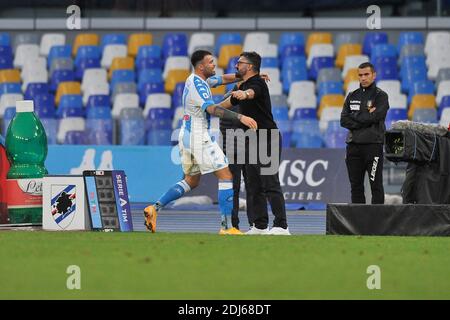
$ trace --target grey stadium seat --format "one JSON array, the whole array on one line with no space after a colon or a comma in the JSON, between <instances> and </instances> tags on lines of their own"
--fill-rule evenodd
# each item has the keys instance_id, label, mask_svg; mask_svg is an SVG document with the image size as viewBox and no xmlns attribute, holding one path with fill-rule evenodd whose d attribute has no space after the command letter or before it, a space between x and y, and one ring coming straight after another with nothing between
<instances>
[{"instance_id":1,"label":"grey stadium seat","mask_svg":"<svg viewBox=\"0 0 450 320\"><path fill-rule=\"evenodd\" d=\"M35 44L40 45L40 37L38 34L30 33L20 33L22 34L18 34L14 37L13 44L14 53L18 45L23 44Z\"/></svg>"},{"instance_id":2,"label":"grey stadium seat","mask_svg":"<svg viewBox=\"0 0 450 320\"><path fill-rule=\"evenodd\" d=\"M338 51L341 45L346 43L357 44L362 44L362 41L360 33L354 32L342 32L337 34L335 38L334 45L335 52L339 52Z\"/></svg>"},{"instance_id":3,"label":"grey stadium seat","mask_svg":"<svg viewBox=\"0 0 450 320\"><path fill-rule=\"evenodd\" d=\"M328 82L332 81L333 82L337 82L342 81L341 69L337 68L324 68L319 71L317 79L316 87L318 88L321 82Z\"/></svg>"},{"instance_id":4,"label":"grey stadium seat","mask_svg":"<svg viewBox=\"0 0 450 320\"><path fill-rule=\"evenodd\" d=\"M137 92L137 88L136 83L132 82L118 82L113 89L112 100L113 102L115 97L118 94L131 93L135 93Z\"/></svg>"},{"instance_id":5,"label":"grey stadium seat","mask_svg":"<svg viewBox=\"0 0 450 320\"><path fill-rule=\"evenodd\" d=\"M441 81L450 80L450 68L440 68L436 78L435 86L436 84L436 89L438 88L439 84Z\"/></svg>"},{"instance_id":6,"label":"grey stadium seat","mask_svg":"<svg viewBox=\"0 0 450 320\"><path fill-rule=\"evenodd\" d=\"M57 59L53 59L50 68L50 74L57 70L73 70L74 66L74 62L73 62L72 58L55 58Z\"/></svg>"},{"instance_id":7,"label":"grey stadium seat","mask_svg":"<svg viewBox=\"0 0 450 320\"><path fill-rule=\"evenodd\" d=\"M424 46L420 44L413 44L409 45L404 45L401 50L400 57L400 59L407 56L413 56L424 55Z\"/></svg>"}]
</instances>

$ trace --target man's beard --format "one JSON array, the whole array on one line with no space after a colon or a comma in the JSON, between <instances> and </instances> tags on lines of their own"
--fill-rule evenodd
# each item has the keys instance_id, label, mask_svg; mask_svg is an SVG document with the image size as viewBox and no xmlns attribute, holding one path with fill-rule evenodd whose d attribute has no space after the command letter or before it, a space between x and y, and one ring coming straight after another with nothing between
<instances>
[{"instance_id":1,"label":"man's beard","mask_svg":"<svg viewBox=\"0 0 450 320\"><path fill-rule=\"evenodd\" d=\"M241 73L238 71L235 72L235 77L239 79L241 79L243 77Z\"/></svg>"}]
</instances>

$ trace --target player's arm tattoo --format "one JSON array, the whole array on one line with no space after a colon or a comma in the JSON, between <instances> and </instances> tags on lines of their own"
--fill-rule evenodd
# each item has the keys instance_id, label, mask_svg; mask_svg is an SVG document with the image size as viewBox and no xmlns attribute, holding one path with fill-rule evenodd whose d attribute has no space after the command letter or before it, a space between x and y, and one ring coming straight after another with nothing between
<instances>
[{"instance_id":1,"label":"player's arm tattoo","mask_svg":"<svg viewBox=\"0 0 450 320\"><path fill-rule=\"evenodd\" d=\"M237 113L222 107L218 105L210 105L212 106L208 106L206 110L210 114L220 118L231 120L240 120L242 116L242 114Z\"/></svg>"}]
</instances>

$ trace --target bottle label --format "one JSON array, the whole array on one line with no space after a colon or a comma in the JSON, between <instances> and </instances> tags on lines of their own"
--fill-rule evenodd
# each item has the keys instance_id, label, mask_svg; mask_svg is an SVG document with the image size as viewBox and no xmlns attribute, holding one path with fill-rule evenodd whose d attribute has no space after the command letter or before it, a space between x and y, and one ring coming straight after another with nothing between
<instances>
[{"instance_id":1,"label":"bottle label","mask_svg":"<svg viewBox=\"0 0 450 320\"><path fill-rule=\"evenodd\" d=\"M43 178L35 178L33 179L7 179L7 201L9 209L34 208L42 207L43 203L42 192L42 186Z\"/></svg>"}]
</instances>

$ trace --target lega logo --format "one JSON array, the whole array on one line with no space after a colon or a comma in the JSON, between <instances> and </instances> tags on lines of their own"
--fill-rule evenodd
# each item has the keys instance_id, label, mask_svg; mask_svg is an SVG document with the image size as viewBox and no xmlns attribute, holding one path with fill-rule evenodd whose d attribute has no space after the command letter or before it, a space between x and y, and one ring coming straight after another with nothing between
<instances>
[{"instance_id":1,"label":"lega logo","mask_svg":"<svg viewBox=\"0 0 450 320\"><path fill-rule=\"evenodd\" d=\"M69 227L73 220L75 215L76 205L76 185L51 185L51 212L53 220L57 223L57 225L63 229Z\"/></svg>"}]
</instances>

